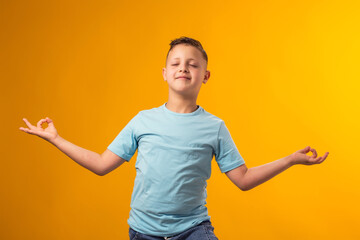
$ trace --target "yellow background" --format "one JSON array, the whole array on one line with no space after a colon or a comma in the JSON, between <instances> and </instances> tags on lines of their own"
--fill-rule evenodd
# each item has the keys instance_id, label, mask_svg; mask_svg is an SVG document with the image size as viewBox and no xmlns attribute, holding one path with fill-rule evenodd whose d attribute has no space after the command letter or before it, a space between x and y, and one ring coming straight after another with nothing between
<instances>
[{"instance_id":1,"label":"yellow background","mask_svg":"<svg viewBox=\"0 0 360 240\"><path fill-rule=\"evenodd\" d=\"M285 239L360 239L359 222L359 117L359 43L360 5L358 0L310 1L193 1L14 1L0 0L0 46L1 110L1 206L0 239L87 239L128 239L128 217L135 170L134 166L137 154L127 163L105 176L101 177L80 166L52 145L40 138L20 131L18 127L26 127L21 118L26 117L33 125L46 116L52 118L60 135L74 144L101 154L126 124L141 110L160 106L167 101L168 88L161 75L170 41L181 36L193 37L202 43L209 56L210 79L201 89L197 103L207 111L223 119L248 167L255 167L286 156L309 145L317 150L320 156L329 151L329 156L322 164L310 166L296 165L254 189L244 192L238 189L219 169L214 160L212 176L208 182L208 209L217 236L221 239Z\"/></svg>"}]
</instances>

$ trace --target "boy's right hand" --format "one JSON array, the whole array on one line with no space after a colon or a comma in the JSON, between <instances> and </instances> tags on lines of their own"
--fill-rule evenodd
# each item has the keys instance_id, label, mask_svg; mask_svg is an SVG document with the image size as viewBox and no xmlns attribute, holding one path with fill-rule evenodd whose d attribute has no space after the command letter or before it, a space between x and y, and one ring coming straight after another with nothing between
<instances>
[{"instance_id":1,"label":"boy's right hand","mask_svg":"<svg viewBox=\"0 0 360 240\"><path fill-rule=\"evenodd\" d=\"M52 120L47 117L46 119L41 119L37 124L37 126L34 126L30 124L26 118L23 118L24 121L29 128L25 128L21 127L19 129L27 133L31 134L36 135L50 142L51 142L56 139L56 138L58 135L56 128L55 128ZM42 128L42 124L45 122L49 123L48 124L48 127L45 129Z\"/></svg>"}]
</instances>

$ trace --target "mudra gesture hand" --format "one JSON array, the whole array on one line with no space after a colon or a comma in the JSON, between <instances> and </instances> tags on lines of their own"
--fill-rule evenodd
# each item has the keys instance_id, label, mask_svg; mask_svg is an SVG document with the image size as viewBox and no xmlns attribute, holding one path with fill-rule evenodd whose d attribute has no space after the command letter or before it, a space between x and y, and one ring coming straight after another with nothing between
<instances>
[{"instance_id":1,"label":"mudra gesture hand","mask_svg":"<svg viewBox=\"0 0 360 240\"><path fill-rule=\"evenodd\" d=\"M37 126L33 126L26 118L23 118L24 121L29 128L25 128L21 127L19 129L27 133L35 135L40 137L48 141L51 141L55 139L58 135L57 131L52 120L51 119L47 117L48 118L42 119L37 123ZM48 127L44 129L42 128L42 124L46 122L47 124L48 122Z\"/></svg>"},{"instance_id":2,"label":"mudra gesture hand","mask_svg":"<svg viewBox=\"0 0 360 240\"><path fill-rule=\"evenodd\" d=\"M309 165L318 164L322 163L327 157L329 153L330 152L326 152L323 156L319 157L317 157L317 153L315 149L314 149L309 146L308 146L303 149L297 151L292 154L291 155L291 161L294 165L297 164ZM305 154L309 152L310 151L314 154L310 156Z\"/></svg>"}]
</instances>

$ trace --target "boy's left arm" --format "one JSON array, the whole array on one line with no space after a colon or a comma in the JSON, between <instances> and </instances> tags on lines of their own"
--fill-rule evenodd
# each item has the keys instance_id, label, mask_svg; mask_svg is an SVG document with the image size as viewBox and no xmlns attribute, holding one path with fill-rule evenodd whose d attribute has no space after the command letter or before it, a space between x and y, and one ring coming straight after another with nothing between
<instances>
[{"instance_id":1,"label":"boy's left arm","mask_svg":"<svg viewBox=\"0 0 360 240\"><path fill-rule=\"evenodd\" d=\"M266 164L251 168L248 169L245 164L242 165L230 171L226 172L227 177L238 187L242 190L245 191L249 190L265 182L292 166L296 164L301 164L308 165L319 164L323 162L328 156L329 152L327 152L322 156L317 158L317 154L316 150L308 146L305 148L297 151L290 155L285 157ZM313 154L312 156L306 155L310 150Z\"/></svg>"}]
</instances>

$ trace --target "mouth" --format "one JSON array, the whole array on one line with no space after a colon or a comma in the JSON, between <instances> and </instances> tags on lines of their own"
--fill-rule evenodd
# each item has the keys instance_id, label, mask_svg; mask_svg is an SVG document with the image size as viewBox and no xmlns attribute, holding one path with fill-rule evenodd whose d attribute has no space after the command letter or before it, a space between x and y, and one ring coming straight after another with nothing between
<instances>
[{"instance_id":1,"label":"mouth","mask_svg":"<svg viewBox=\"0 0 360 240\"><path fill-rule=\"evenodd\" d=\"M190 80L190 78L186 77L179 77L175 79L186 79Z\"/></svg>"}]
</instances>

